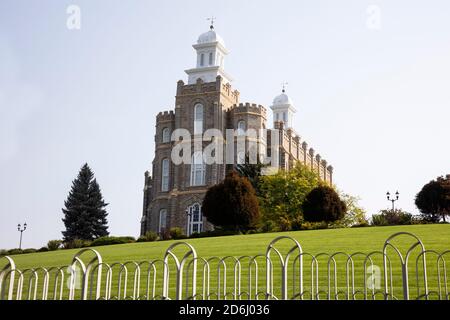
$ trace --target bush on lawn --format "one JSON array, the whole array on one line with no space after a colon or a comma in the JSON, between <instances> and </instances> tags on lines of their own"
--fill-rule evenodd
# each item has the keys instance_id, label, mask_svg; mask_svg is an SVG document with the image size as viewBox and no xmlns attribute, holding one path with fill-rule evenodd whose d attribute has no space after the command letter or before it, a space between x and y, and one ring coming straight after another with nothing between
<instances>
[{"instance_id":1,"label":"bush on lawn","mask_svg":"<svg viewBox=\"0 0 450 320\"><path fill-rule=\"evenodd\" d=\"M22 249L14 248L15 249L11 249L6 251L7 255L13 255L22 254L23 252L23 250Z\"/></svg>"},{"instance_id":2,"label":"bush on lawn","mask_svg":"<svg viewBox=\"0 0 450 320\"><path fill-rule=\"evenodd\" d=\"M401 210L402 209L396 209L394 210L380 210L380 214L376 214L372 215L372 225L377 226L400 225L408 225L412 224L413 220L413 216L409 213Z\"/></svg>"},{"instance_id":3,"label":"bush on lawn","mask_svg":"<svg viewBox=\"0 0 450 320\"><path fill-rule=\"evenodd\" d=\"M94 240L90 243L90 247L97 246L101 246L119 244L133 243L136 242L135 238L133 237L128 236L120 237L108 236L104 236L106 237L101 237Z\"/></svg>"},{"instance_id":4,"label":"bush on lawn","mask_svg":"<svg viewBox=\"0 0 450 320\"><path fill-rule=\"evenodd\" d=\"M182 229L178 227L173 227L175 228L171 228L169 232L170 236L170 238L175 240L182 239L186 239L187 237L184 233L183 229Z\"/></svg>"},{"instance_id":5,"label":"bush on lawn","mask_svg":"<svg viewBox=\"0 0 450 320\"><path fill-rule=\"evenodd\" d=\"M66 249L76 249L85 247L89 245L90 243L91 242L79 239L74 239L70 241L68 241L63 243L63 248Z\"/></svg>"},{"instance_id":6,"label":"bush on lawn","mask_svg":"<svg viewBox=\"0 0 450 320\"><path fill-rule=\"evenodd\" d=\"M159 237L158 238L158 234L152 231L148 231L142 236L138 238L137 242L150 242L157 241Z\"/></svg>"},{"instance_id":7,"label":"bush on lawn","mask_svg":"<svg viewBox=\"0 0 450 320\"><path fill-rule=\"evenodd\" d=\"M61 247L62 243L62 241L60 240L50 240L49 242L48 240L47 247L49 251L53 251L59 249Z\"/></svg>"}]
</instances>

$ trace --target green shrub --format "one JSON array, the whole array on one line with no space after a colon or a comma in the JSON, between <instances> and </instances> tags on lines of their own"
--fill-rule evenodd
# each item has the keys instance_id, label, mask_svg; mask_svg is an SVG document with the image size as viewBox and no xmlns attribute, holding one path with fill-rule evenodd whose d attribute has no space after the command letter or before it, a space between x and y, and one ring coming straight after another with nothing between
<instances>
[{"instance_id":1,"label":"green shrub","mask_svg":"<svg viewBox=\"0 0 450 320\"><path fill-rule=\"evenodd\" d=\"M187 237L184 233L183 229L178 227L173 227L175 228L171 228L169 232L170 234L171 239L176 239L174 240L181 239L186 239Z\"/></svg>"},{"instance_id":2,"label":"green shrub","mask_svg":"<svg viewBox=\"0 0 450 320\"><path fill-rule=\"evenodd\" d=\"M94 240L90 243L90 246L102 246L106 245L123 244L136 242L135 238L127 236L123 237L105 236L107 237L101 237Z\"/></svg>"},{"instance_id":3,"label":"green shrub","mask_svg":"<svg viewBox=\"0 0 450 320\"><path fill-rule=\"evenodd\" d=\"M137 242L152 242L158 240L158 238L159 238L157 233L152 231L148 231L142 236L138 238Z\"/></svg>"},{"instance_id":4,"label":"green shrub","mask_svg":"<svg viewBox=\"0 0 450 320\"><path fill-rule=\"evenodd\" d=\"M375 226L387 226L388 224L388 223L384 216L380 214L376 214L372 215L372 220L371 224Z\"/></svg>"},{"instance_id":5,"label":"green shrub","mask_svg":"<svg viewBox=\"0 0 450 320\"><path fill-rule=\"evenodd\" d=\"M23 250L22 249L14 248L15 249L11 249L6 251L7 255L13 255L22 254L23 252Z\"/></svg>"},{"instance_id":6,"label":"green shrub","mask_svg":"<svg viewBox=\"0 0 450 320\"><path fill-rule=\"evenodd\" d=\"M320 221L322 222L303 222L300 227L300 230L312 230L327 229L328 227L328 223L324 221Z\"/></svg>"},{"instance_id":7,"label":"green shrub","mask_svg":"<svg viewBox=\"0 0 450 320\"><path fill-rule=\"evenodd\" d=\"M393 210L384 210L380 211L380 214L376 214L372 215L372 225L377 226L400 225L409 225L413 223L413 218L412 214L403 211L399 209Z\"/></svg>"},{"instance_id":8,"label":"green shrub","mask_svg":"<svg viewBox=\"0 0 450 320\"><path fill-rule=\"evenodd\" d=\"M36 251L38 252L45 252L49 251L48 247L41 247L41 248Z\"/></svg>"},{"instance_id":9,"label":"green shrub","mask_svg":"<svg viewBox=\"0 0 450 320\"><path fill-rule=\"evenodd\" d=\"M87 241L79 239L73 239L75 240L68 241L63 243L63 248L66 249L76 249L85 247Z\"/></svg>"},{"instance_id":10,"label":"green shrub","mask_svg":"<svg viewBox=\"0 0 450 320\"><path fill-rule=\"evenodd\" d=\"M7 254L7 250L1 249L0 252L0 257L8 255Z\"/></svg>"},{"instance_id":11,"label":"green shrub","mask_svg":"<svg viewBox=\"0 0 450 320\"><path fill-rule=\"evenodd\" d=\"M49 251L53 251L59 249L61 247L62 243L62 241L60 240L50 240L49 242L48 240L47 247Z\"/></svg>"},{"instance_id":12,"label":"green shrub","mask_svg":"<svg viewBox=\"0 0 450 320\"><path fill-rule=\"evenodd\" d=\"M171 230L165 229L163 229L160 233L160 240L171 240L172 238L170 231Z\"/></svg>"},{"instance_id":13,"label":"green shrub","mask_svg":"<svg viewBox=\"0 0 450 320\"><path fill-rule=\"evenodd\" d=\"M26 248L28 249L23 249L22 252L24 254L33 253L37 252L37 250L33 248Z\"/></svg>"}]
</instances>

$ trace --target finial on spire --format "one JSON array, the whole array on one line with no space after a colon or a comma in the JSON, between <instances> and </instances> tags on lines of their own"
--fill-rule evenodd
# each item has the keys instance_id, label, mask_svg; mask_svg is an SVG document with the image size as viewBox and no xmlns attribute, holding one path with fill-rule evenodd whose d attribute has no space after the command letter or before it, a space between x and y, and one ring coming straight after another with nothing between
<instances>
[{"instance_id":1,"label":"finial on spire","mask_svg":"<svg viewBox=\"0 0 450 320\"><path fill-rule=\"evenodd\" d=\"M288 85L288 82L283 82L282 85L282 93L285 93L286 86Z\"/></svg>"},{"instance_id":2,"label":"finial on spire","mask_svg":"<svg viewBox=\"0 0 450 320\"><path fill-rule=\"evenodd\" d=\"M213 30L214 28L214 22L216 18L213 16L211 18L207 18L208 22L209 20L211 24L210 26L210 29Z\"/></svg>"}]
</instances>

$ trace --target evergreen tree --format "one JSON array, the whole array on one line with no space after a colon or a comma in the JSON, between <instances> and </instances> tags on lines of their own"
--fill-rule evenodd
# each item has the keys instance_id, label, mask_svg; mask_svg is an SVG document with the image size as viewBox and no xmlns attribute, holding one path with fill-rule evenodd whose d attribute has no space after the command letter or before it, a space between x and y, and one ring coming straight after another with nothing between
<instances>
[{"instance_id":1,"label":"evergreen tree","mask_svg":"<svg viewBox=\"0 0 450 320\"><path fill-rule=\"evenodd\" d=\"M75 239L90 240L109 235L107 224L107 213L105 208L108 204L104 202L99 185L94 177L94 175L87 162L81 169L77 177L72 184L71 190L65 202L65 208L62 209L64 216L63 221L67 230L62 232L65 241L71 241Z\"/></svg>"}]
</instances>

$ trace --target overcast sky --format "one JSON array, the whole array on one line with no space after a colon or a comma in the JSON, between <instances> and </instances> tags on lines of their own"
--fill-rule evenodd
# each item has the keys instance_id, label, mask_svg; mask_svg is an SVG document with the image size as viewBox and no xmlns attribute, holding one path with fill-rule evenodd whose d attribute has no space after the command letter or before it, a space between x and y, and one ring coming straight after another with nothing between
<instances>
[{"instance_id":1,"label":"overcast sky","mask_svg":"<svg viewBox=\"0 0 450 320\"><path fill-rule=\"evenodd\" d=\"M279 1L121 1L103 0L41 1L1 0L0 5L0 248L18 247L19 234L15 225L26 221L30 227L24 234L24 247L41 247L49 240L60 238L63 227L61 208L82 163L88 162L94 171L108 205L110 230L112 234L138 236L142 211L142 193L145 170L150 168L153 156L155 115L160 111L173 108L178 79L188 80L183 71L196 65L193 45L200 34L208 30L207 16L217 16L216 30L224 39L230 53L226 60L226 70L235 80L232 85L241 92L242 102L255 102L269 107L284 81L290 82L287 91L297 107L294 123L295 130L335 168L334 179L339 189L362 198L360 204L371 214L390 206L385 197L386 191L400 191L399 207L415 214L414 196L428 180L450 172L450 1L417 1L405 0ZM67 7L73 3L81 9L81 30L67 29Z\"/></svg>"}]
</instances>

